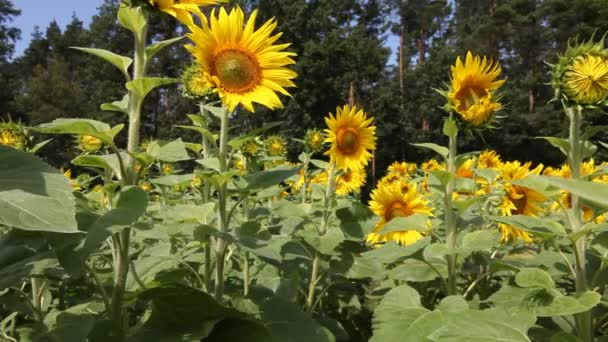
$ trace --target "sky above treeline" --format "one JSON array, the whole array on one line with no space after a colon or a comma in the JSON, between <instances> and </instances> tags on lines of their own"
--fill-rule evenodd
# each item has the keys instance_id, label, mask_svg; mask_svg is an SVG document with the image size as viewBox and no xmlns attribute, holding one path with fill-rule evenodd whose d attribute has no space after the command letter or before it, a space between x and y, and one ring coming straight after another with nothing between
<instances>
[{"instance_id":1,"label":"sky above treeline","mask_svg":"<svg viewBox=\"0 0 608 342\"><path fill-rule=\"evenodd\" d=\"M13 25L21 30L21 39L16 44L16 50L13 57L17 57L22 55L24 50L29 46L31 35L34 30L37 25L43 33L52 20L56 20L59 25L62 29L71 21L72 15L76 15L87 27L92 17L97 11L97 7L103 3L103 0L12 0L15 8L21 10L21 15L15 18Z\"/></svg>"}]
</instances>

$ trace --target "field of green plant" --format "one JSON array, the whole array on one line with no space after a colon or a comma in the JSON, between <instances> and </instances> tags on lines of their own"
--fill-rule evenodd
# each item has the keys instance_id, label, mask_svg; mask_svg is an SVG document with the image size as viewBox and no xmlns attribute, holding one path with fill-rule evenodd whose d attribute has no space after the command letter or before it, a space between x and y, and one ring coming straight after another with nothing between
<instances>
[{"instance_id":1,"label":"field of green plant","mask_svg":"<svg viewBox=\"0 0 608 342\"><path fill-rule=\"evenodd\" d=\"M560 167L524 160L506 160L494 150L458 151L459 139L498 134L508 100L500 92L511 80L504 78L500 62L470 51L443 68L450 81L428 90L442 97L444 146L436 141L415 141L407 148L429 150L435 157L419 163L395 159L377 181L368 178L378 145L392 143L378 138L375 116L353 98L326 115L324 129L311 128L296 140L297 159L288 159L288 140L275 131L279 123L270 122L241 134L234 123L238 116L254 115L260 107L280 112L300 78L294 67L299 61L273 20L257 20L258 10L246 13L240 7L216 0L122 0L116 21L132 34L134 53L131 57L87 46L72 48L103 60L124 74L124 98L101 104L103 110L121 113L125 122L114 126L87 118L62 118L30 127L15 121L0 122L0 341L106 342L111 341L301 341L576 342L608 341L608 163L594 159L597 150L608 146L596 137L608 127L588 124L586 113L608 107L608 50L600 33L587 42L572 38L565 51L556 51L547 79L568 123L568 135L540 137L562 153L565 161ZM197 139L141 140L144 98L167 87L178 87L200 112L184 114L191 123L174 127ZM179 78L148 75L148 65L155 55L170 46L183 46L193 60ZM79 155L70 162L75 170L54 168L37 155L55 135L70 136ZM149 43L150 18L168 15L188 28L184 35ZM367 199L359 195L366 183L372 187Z\"/></svg>"}]
</instances>

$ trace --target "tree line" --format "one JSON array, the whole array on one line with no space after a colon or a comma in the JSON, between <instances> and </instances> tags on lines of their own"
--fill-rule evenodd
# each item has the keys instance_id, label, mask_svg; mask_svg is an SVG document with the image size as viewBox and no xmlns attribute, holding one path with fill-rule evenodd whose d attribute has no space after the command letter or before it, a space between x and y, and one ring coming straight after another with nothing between
<instances>
[{"instance_id":1,"label":"tree line","mask_svg":"<svg viewBox=\"0 0 608 342\"><path fill-rule=\"evenodd\" d=\"M234 2L249 11L259 7L259 23L271 17L277 18L283 41L292 43L290 50L297 53L297 87L284 102L285 109L273 112L260 108L253 114L237 113L236 129L246 131L272 121L283 121L276 131L290 138L302 138L307 128L324 128L323 118L339 105L353 101L376 119L379 141L375 157L375 168L379 174L393 160L421 161L433 155L410 144L429 141L444 143L442 131L444 97L434 90L449 82L450 65L469 50L499 61L507 81L501 92L503 107L497 127L481 136L462 140L461 152L494 148L506 159L530 160L547 164L558 164L563 161L559 152L535 136L565 135L567 124L559 103L551 101L554 92L548 84L550 65L566 47L569 39L583 40L604 35L608 30L608 0L239 0ZM123 77L111 65L69 47L78 46L104 48L126 56L132 53L132 36L115 22L119 0L104 0L87 28L76 15L63 30L54 20L45 28L37 28L22 56L13 57L15 43L20 37L19 30L11 25L11 20L21 13L11 0L0 0L0 78L4 85L0 90L0 118L35 125L61 117L91 118L115 124L127 121L125 115L100 109L101 104L122 99ZM173 126L188 123L186 114L198 111L197 104L183 97L179 87L166 87L147 98L142 136L149 139L168 139L189 134ZM191 61L179 42L156 56L148 74L177 77ZM154 14L151 21L150 40L161 40L184 34L184 29L172 18ZM40 153L57 166L67 165L73 154L68 147L73 142L68 139L56 139ZM597 125L607 124L608 120L602 111L588 115L588 122ZM294 160L297 155L297 142L290 145ZM388 44L388 36L396 37L397 44Z\"/></svg>"}]
</instances>

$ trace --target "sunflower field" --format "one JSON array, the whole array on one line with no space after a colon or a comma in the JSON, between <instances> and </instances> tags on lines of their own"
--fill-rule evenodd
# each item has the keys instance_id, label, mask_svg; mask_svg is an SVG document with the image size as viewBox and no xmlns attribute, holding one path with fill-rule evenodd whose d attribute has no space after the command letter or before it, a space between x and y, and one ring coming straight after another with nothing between
<instances>
[{"instance_id":1,"label":"sunflower field","mask_svg":"<svg viewBox=\"0 0 608 342\"><path fill-rule=\"evenodd\" d=\"M115 125L87 118L61 118L30 127L12 120L0 122L0 341L106 342L111 341L301 341L576 342L608 341L608 165L595 154L608 144L595 138L608 127L586 124L587 113L608 107L608 48L599 32L590 41L572 39L564 51L556 51L546 80L569 125L567 135L541 137L563 155L564 164L551 166L528 160L507 160L494 150L459 151L459 139L482 139L483 134L499 134L505 106L511 101L500 92L507 84L500 62L470 50L443 68L450 81L428 90L439 95L445 146L435 141L413 141L408 148L425 150L434 157L421 163L394 159L386 170L375 170L376 149L382 143L374 115L352 98L325 115L325 128L311 128L296 140L297 158L288 158L288 139L276 132L276 121L236 134L236 120L261 108L280 112L305 73L294 71L299 58L279 31L277 19L259 20L259 10L247 11L221 0L122 0L115 22L131 33L134 54L130 57L95 47L71 47L80 54L96 56L121 72L125 84L122 100L100 104L104 110L122 113L125 122ZM175 86L199 111L185 115L191 123L174 127L189 134L166 140L141 138L145 97ZM171 46L183 48L191 58L179 78L148 74L149 63L158 52ZM59 135L68 136L78 153L70 168L58 170L36 155ZM150 42L150 19L165 15L185 26L185 35ZM368 186L369 196L359 195Z\"/></svg>"}]
</instances>

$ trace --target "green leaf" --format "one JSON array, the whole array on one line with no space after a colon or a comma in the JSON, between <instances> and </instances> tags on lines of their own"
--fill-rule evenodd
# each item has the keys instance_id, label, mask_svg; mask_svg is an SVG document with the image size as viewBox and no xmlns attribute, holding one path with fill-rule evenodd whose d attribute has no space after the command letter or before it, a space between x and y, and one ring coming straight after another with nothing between
<instances>
[{"instance_id":1,"label":"green leaf","mask_svg":"<svg viewBox=\"0 0 608 342\"><path fill-rule=\"evenodd\" d=\"M265 189L278 184L284 181L298 173L300 169L299 167L292 168L290 167L281 166L268 170L258 172L252 175L246 176L245 180L248 184L245 190L252 191L257 191Z\"/></svg>"},{"instance_id":2,"label":"green leaf","mask_svg":"<svg viewBox=\"0 0 608 342\"><path fill-rule=\"evenodd\" d=\"M157 177L159 178L150 179L150 182L157 185L172 186L186 184L192 182L194 179L194 174L188 174L184 175L172 175Z\"/></svg>"},{"instance_id":3,"label":"green leaf","mask_svg":"<svg viewBox=\"0 0 608 342\"><path fill-rule=\"evenodd\" d=\"M166 162L175 162L187 160L191 159L181 138L168 142L158 141L151 141L147 149L146 153L156 159Z\"/></svg>"},{"instance_id":4,"label":"green leaf","mask_svg":"<svg viewBox=\"0 0 608 342\"><path fill-rule=\"evenodd\" d=\"M601 296L599 293L592 291L588 291L579 295L571 296L558 296L554 298L548 306L540 306L536 307L536 312L539 317L562 316L567 315L571 315L588 311L601 302Z\"/></svg>"},{"instance_id":5,"label":"green leaf","mask_svg":"<svg viewBox=\"0 0 608 342\"><path fill-rule=\"evenodd\" d=\"M32 154L24 152L0 145L0 204L0 225L26 230L66 233L78 233L75 217L75 202L72 193L72 188L65 176L55 170Z\"/></svg>"},{"instance_id":6,"label":"green leaf","mask_svg":"<svg viewBox=\"0 0 608 342\"><path fill-rule=\"evenodd\" d=\"M545 271L539 268L524 268L517 273L515 280L518 286L526 288L534 287L538 287L543 288L547 290L551 290L554 288L555 284L553 280L549 274Z\"/></svg>"},{"instance_id":7,"label":"green leaf","mask_svg":"<svg viewBox=\"0 0 608 342\"><path fill-rule=\"evenodd\" d=\"M560 331L552 336L550 341L548 342L583 342L579 338L573 335L566 332Z\"/></svg>"},{"instance_id":8,"label":"green leaf","mask_svg":"<svg viewBox=\"0 0 608 342\"><path fill-rule=\"evenodd\" d=\"M142 77L126 83L126 88L130 91L132 91L137 94L142 98L146 97L148 93L157 87L165 85L172 84L178 82L178 80L173 78L161 77Z\"/></svg>"},{"instance_id":9,"label":"green leaf","mask_svg":"<svg viewBox=\"0 0 608 342\"><path fill-rule=\"evenodd\" d=\"M166 47L184 38L184 36L179 36L181 37L177 37L157 42L150 45L145 49L146 58L149 60L151 58L156 54Z\"/></svg>"},{"instance_id":10,"label":"green leaf","mask_svg":"<svg viewBox=\"0 0 608 342\"><path fill-rule=\"evenodd\" d=\"M114 101L110 103L105 103L100 106L100 109L106 111L113 111L122 112L128 115L128 111L129 95L127 94L123 96L123 98L119 101Z\"/></svg>"},{"instance_id":11,"label":"green leaf","mask_svg":"<svg viewBox=\"0 0 608 342\"><path fill-rule=\"evenodd\" d=\"M352 265L348 271L346 277L352 279L368 279L381 280L386 278L387 274L385 268L383 264L380 260L376 259L372 259L360 257L355 257Z\"/></svg>"},{"instance_id":12,"label":"green leaf","mask_svg":"<svg viewBox=\"0 0 608 342\"><path fill-rule=\"evenodd\" d=\"M404 337L403 333L407 330L414 321L430 311L422 307L419 294L412 288L406 285L401 285L394 288L385 294L379 305L375 309L372 323L373 325L373 335L370 342L389 341L401 341Z\"/></svg>"},{"instance_id":13,"label":"green leaf","mask_svg":"<svg viewBox=\"0 0 608 342\"><path fill-rule=\"evenodd\" d=\"M424 237L424 238L409 246L401 246L393 242L384 245L361 254L362 258L369 260L376 260L383 264L390 264L408 257L429 245L430 241L430 237Z\"/></svg>"},{"instance_id":14,"label":"green leaf","mask_svg":"<svg viewBox=\"0 0 608 342\"><path fill-rule=\"evenodd\" d=\"M227 318L216 324L208 337L203 340L206 342L217 342L236 341L259 342L279 342L271 336L267 328L257 322L243 319Z\"/></svg>"},{"instance_id":15,"label":"green leaf","mask_svg":"<svg viewBox=\"0 0 608 342\"><path fill-rule=\"evenodd\" d=\"M89 167L104 170L113 170L112 167L103 156L93 155L79 155L70 162L74 165L84 167Z\"/></svg>"},{"instance_id":16,"label":"green leaf","mask_svg":"<svg viewBox=\"0 0 608 342\"><path fill-rule=\"evenodd\" d=\"M45 317L44 322L49 330L44 336L54 341L86 341L89 334L93 328L95 320L95 316L89 308L90 304L86 303L71 307L63 311L52 311Z\"/></svg>"},{"instance_id":17,"label":"green leaf","mask_svg":"<svg viewBox=\"0 0 608 342\"><path fill-rule=\"evenodd\" d=\"M461 253L459 253L461 257L466 258L470 253L480 251L491 252L493 248L497 245L499 236L498 232L494 231L486 230L478 231L471 232L465 235L462 242L460 249Z\"/></svg>"},{"instance_id":18,"label":"green leaf","mask_svg":"<svg viewBox=\"0 0 608 342\"><path fill-rule=\"evenodd\" d=\"M571 147L569 141L565 139L554 137L548 136L544 136L542 137L537 137L540 139L544 139L549 142L553 146L558 148L565 156L568 156L570 152Z\"/></svg>"},{"instance_id":19,"label":"green leaf","mask_svg":"<svg viewBox=\"0 0 608 342\"><path fill-rule=\"evenodd\" d=\"M536 319L533 314L527 311L507 311L502 308L494 308L485 310L468 310L443 315L445 324L439 329L430 335L431 340L439 342L528 342L532 341L527 337L527 330L535 323Z\"/></svg>"},{"instance_id":20,"label":"green leaf","mask_svg":"<svg viewBox=\"0 0 608 342\"><path fill-rule=\"evenodd\" d=\"M103 59L113 65L120 70L127 79L129 79L128 68L132 64L133 60L128 57L119 55L107 50L94 48L72 47L73 48L93 55Z\"/></svg>"},{"instance_id":21,"label":"green leaf","mask_svg":"<svg viewBox=\"0 0 608 342\"><path fill-rule=\"evenodd\" d=\"M48 123L42 124L33 128L33 130L41 133L58 134L92 135L113 146L113 138L115 134L114 130L107 124L99 121L88 119L70 119L60 118Z\"/></svg>"},{"instance_id":22,"label":"green leaf","mask_svg":"<svg viewBox=\"0 0 608 342\"><path fill-rule=\"evenodd\" d=\"M541 176L534 176L533 179L569 192L575 195L577 195L598 205L599 206L606 208L608 207L608 184L563 178L559 177Z\"/></svg>"},{"instance_id":23,"label":"green leaf","mask_svg":"<svg viewBox=\"0 0 608 342\"><path fill-rule=\"evenodd\" d=\"M220 162L218 158L204 158L206 159L202 159L196 160L197 163L203 165L205 168L219 172L220 172L221 168L220 167Z\"/></svg>"},{"instance_id":24,"label":"green leaf","mask_svg":"<svg viewBox=\"0 0 608 342\"><path fill-rule=\"evenodd\" d=\"M447 265L444 263L429 264L412 258L404 261L399 265L389 271L389 277L396 280L411 282L425 282L433 280L439 277L447 277Z\"/></svg>"},{"instance_id":25,"label":"green leaf","mask_svg":"<svg viewBox=\"0 0 608 342\"><path fill-rule=\"evenodd\" d=\"M440 155L445 159L447 159L449 152L448 148L438 145L434 143L415 143L410 145L426 148L434 151Z\"/></svg>"},{"instance_id":26,"label":"green leaf","mask_svg":"<svg viewBox=\"0 0 608 342\"><path fill-rule=\"evenodd\" d=\"M164 220L176 222L193 221L203 224L207 224L209 221L209 216L214 213L215 204L213 202L209 202L201 205L185 204L170 206L165 207L163 211L163 216Z\"/></svg>"},{"instance_id":27,"label":"green leaf","mask_svg":"<svg viewBox=\"0 0 608 342\"><path fill-rule=\"evenodd\" d=\"M309 314L302 312L297 305L282 298L277 296L271 296L268 300L261 305L261 318L265 327L270 331L271 335L279 341L302 342L328 342L333 340L324 329L324 328L311 318Z\"/></svg>"},{"instance_id":28,"label":"green leaf","mask_svg":"<svg viewBox=\"0 0 608 342\"><path fill-rule=\"evenodd\" d=\"M544 218L540 218L523 215L515 215L511 216L493 216L492 219L498 222L513 226L514 227L537 234L544 235L552 235L563 236L567 235L564 226L552 219Z\"/></svg>"},{"instance_id":29,"label":"green leaf","mask_svg":"<svg viewBox=\"0 0 608 342\"><path fill-rule=\"evenodd\" d=\"M144 290L138 296L140 300L152 302L150 314L140 330L133 336L133 340L140 341L156 341L160 342L181 341L199 341L209 335L216 324L227 316L230 312L209 295L204 292L182 285L177 284Z\"/></svg>"},{"instance_id":30,"label":"green leaf","mask_svg":"<svg viewBox=\"0 0 608 342\"><path fill-rule=\"evenodd\" d=\"M174 126L176 127L195 131L199 133L213 144L218 140L219 136L216 134L214 134L206 128L197 126L176 125Z\"/></svg>"},{"instance_id":31,"label":"green leaf","mask_svg":"<svg viewBox=\"0 0 608 342\"><path fill-rule=\"evenodd\" d=\"M448 137L455 137L458 133L458 128L455 120L448 118L444 120L443 130L443 134Z\"/></svg>"},{"instance_id":32,"label":"green leaf","mask_svg":"<svg viewBox=\"0 0 608 342\"><path fill-rule=\"evenodd\" d=\"M428 220L429 219L428 215L418 213L405 217L396 217L387 222L382 231L385 233L396 231L400 231L413 230L417 231L422 232L429 230L430 226Z\"/></svg>"},{"instance_id":33,"label":"green leaf","mask_svg":"<svg viewBox=\"0 0 608 342\"><path fill-rule=\"evenodd\" d=\"M127 5L123 3L119 7L117 18L120 25L133 33L138 34L142 31L146 24L146 18L142 12L143 10L141 6L133 7Z\"/></svg>"}]
</instances>

